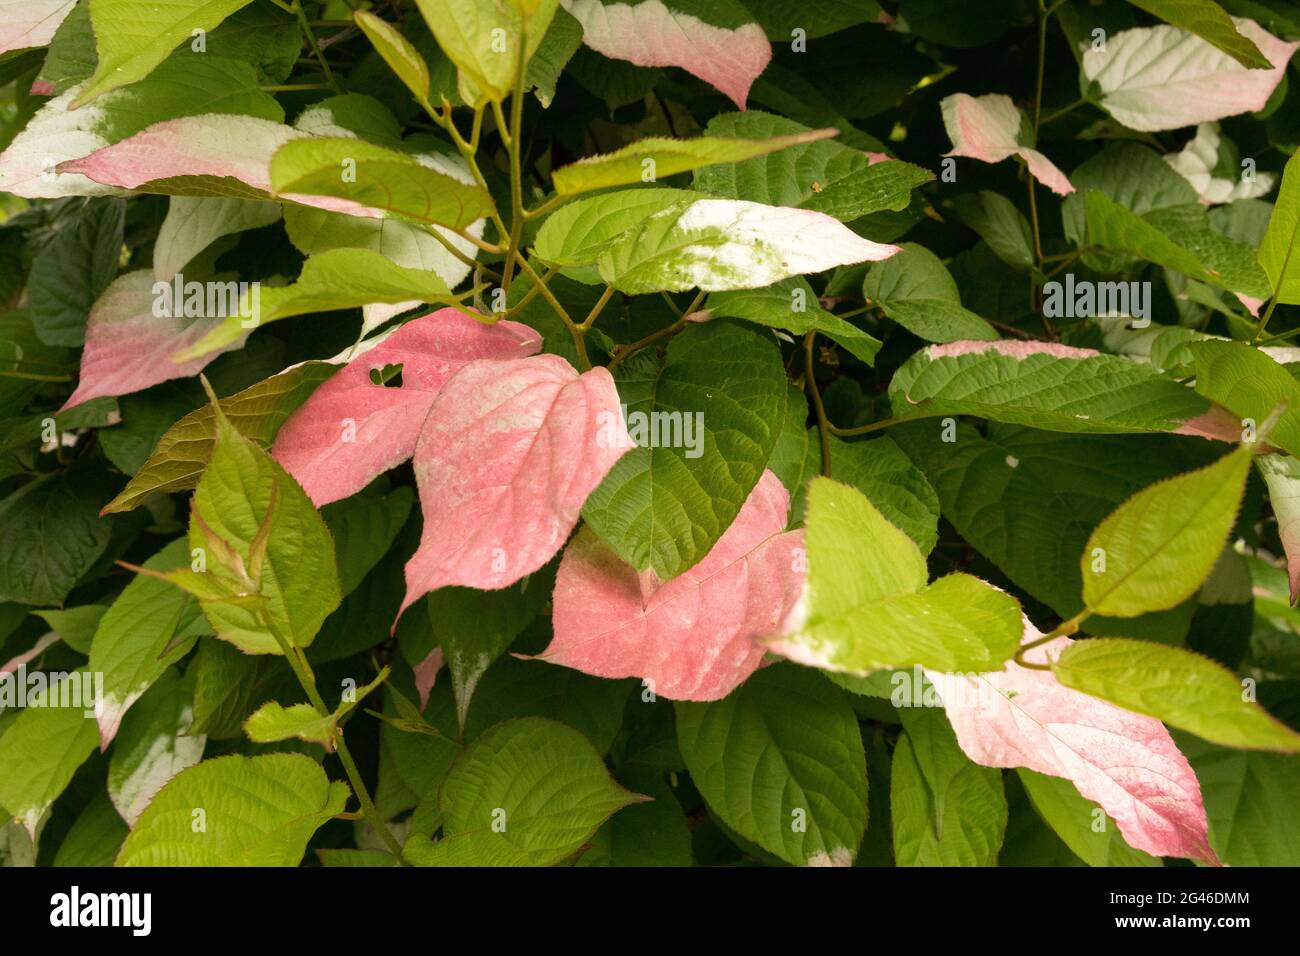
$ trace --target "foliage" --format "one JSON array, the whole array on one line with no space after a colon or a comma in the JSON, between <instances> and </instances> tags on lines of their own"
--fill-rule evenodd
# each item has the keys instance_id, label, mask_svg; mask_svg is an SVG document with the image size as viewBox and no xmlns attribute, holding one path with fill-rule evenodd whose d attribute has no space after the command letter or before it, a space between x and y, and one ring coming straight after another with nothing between
<instances>
[{"instance_id":1,"label":"foliage","mask_svg":"<svg viewBox=\"0 0 1300 956\"><path fill-rule=\"evenodd\" d=\"M1300 865L1300 613L1300 153L1300 7L1286 0L809 0L37 0L4 5L0 59L0 863L155 865L1011 865Z\"/></svg>"}]
</instances>

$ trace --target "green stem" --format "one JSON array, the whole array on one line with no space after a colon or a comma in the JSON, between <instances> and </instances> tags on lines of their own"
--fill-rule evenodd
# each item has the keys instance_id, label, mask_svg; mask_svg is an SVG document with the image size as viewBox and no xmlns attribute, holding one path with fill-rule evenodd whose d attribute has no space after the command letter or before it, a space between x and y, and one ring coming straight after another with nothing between
<instances>
[{"instance_id":1,"label":"green stem","mask_svg":"<svg viewBox=\"0 0 1300 956\"><path fill-rule=\"evenodd\" d=\"M672 336L686 326L687 322L684 314L673 323L630 344L617 347L611 361L607 367L612 371L629 356L665 338Z\"/></svg>"},{"instance_id":2,"label":"green stem","mask_svg":"<svg viewBox=\"0 0 1300 956\"><path fill-rule=\"evenodd\" d=\"M1269 305L1262 316L1254 337L1252 342L1257 344L1260 338L1265 330L1278 303L1277 295L1274 295L1270 301ZM1284 265L1283 275L1285 271L1285 264ZM1288 253L1288 259L1290 254Z\"/></svg>"},{"instance_id":3,"label":"green stem","mask_svg":"<svg viewBox=\"0 0 1300 956\"><path fill-rule=\"evenodd\" d=\"M1049 123L1059 118L1088 103L1087 98L1081 98L1071 103L1054 111L1041 119L1040 125Z\"/></svg>"},{"instance_id":4,"label":"green stem","mask_svg":"<svg viewBox=\"0 0 1300 956\"><path fill-rule=\"evenodd\" d=\"M503 287L508 292L516 260L519 255L519 246L525 221L523 197L522 150L522 123L524 96L526 58L522 53L527 48L526 31L522 31L519 38L520 50L514 88L512 93L509 137L507 147L510 163L511 193L511 227L505 262L503 268Z\"/></svg>"},{"instance_id":5,"label":"green stem","mask_svg":"<svg viewBox=\"0 0 1300 956\"><path fill-rule=\"evenodd\" d=\"M373 802L363 779L347 747L342 726L335 726L334 746L353 790L369 823L401 865L409 866L403 855L401 846L391 832ZM317 688L314 676L305 655L299 647L291 644L273 625L265 612L258 610L257 615L260 622L273 637L312 705L324 717L331 717L333 712L325 703Z\"/></svg>"},{"instance_id":6,"label":"green stem","mask_svg":"<svg viewBox=\"0 0 1300 956\"><path fill-rule=\"evenodd\" d=\"M291 12L297 17L311 51L319 63L330 87L336 94L342 94L342 90L334 76L316 38L310 22L302 6L301 0L292 0Z\"/></svg>"},{"instance_id":7,"label":"green stem","mask_svg":"<svg viewBox=\"0 0 1300 956\"><path fill-rule=\"evenodd\" d=\"M816 331L810 331L804 337L805 357L805 374L817 417L822 459L821 474L826 477L831 477L830 432L831 427L826 414L821 394L815 379L814 364L814 346Z\"/></svg>"},{"instance_id":8,"label":"green stem","mask_svg":"<svg viewBox=\"0 0 1300 956\"><path fill-rule=\"evenodd\" d=\"M1048 671L1052 670L1052 664L1035 664L1024 660L1025 653L1061 637L1075 634L1084 620L1091 615L1092 611L1086 608L1073 617L1060 623L1057 627L1047 634L1035 640L1020 646L1014 657L1015 663L1027 669Z\"/></svg>"}]
</instances>

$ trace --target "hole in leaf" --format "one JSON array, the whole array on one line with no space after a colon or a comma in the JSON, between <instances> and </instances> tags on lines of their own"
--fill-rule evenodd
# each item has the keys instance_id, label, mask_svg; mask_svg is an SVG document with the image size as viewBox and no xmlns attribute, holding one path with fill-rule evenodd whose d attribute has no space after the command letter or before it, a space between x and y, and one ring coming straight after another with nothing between
<instances>
[{"instance_id":1,"label":"hole in leaf","mask_svg":"<svg viewBox=\"0 0 1300 956\"><path fill-rule=\"evenodd\" d=\"M378 368L371 369L369 375L373 384L386 387L400 388L402 384L402 377L403 363L394 363Z\"/></svg>"}]
</instances>

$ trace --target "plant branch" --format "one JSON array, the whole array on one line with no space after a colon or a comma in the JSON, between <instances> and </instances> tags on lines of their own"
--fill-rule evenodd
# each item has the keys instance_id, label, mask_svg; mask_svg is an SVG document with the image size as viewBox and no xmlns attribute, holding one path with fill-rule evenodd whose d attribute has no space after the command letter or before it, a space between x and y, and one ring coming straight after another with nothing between
<instances>
[{"instance_id":1,"label":"plant branch","mask_svg":"<svg viewBox=\"0 0 1300 956\"><path fill-rule=\"evenodd\" d=\"M1072 635L1077 633L1082 622L1093 613L1086 608L1073 617L1060 623L1055 629L1039 638L1020 646L1013 658L1015 663L1027 669L1049 671L1053 669L1053 664L1037 664L1026 661L1024 657L1026 652L1048 643L1062 636Z\"/></svg>"},{"instance_id":2,"label":"plant branch","mask_svg":"<svg viewBox=\"0 0 1300 956\"><path fill-rule=\"evenodd\" d=\"M520 47L514 88L512 94L509 136L506 142L510 163L511 207L511 224L502 281L504 289L508 292L514 269L515 262L520 253L519 246L525 221L523 197L522 148L522 123L527 57L523 54L527 47L526 31L522 31L518 40Z\"/></svg>"},{"instance_id":3,"label":"plant branch","mask_svg":"<svg viewBox=\"0 0 1300 956\"><path fill-rule=\"evenodd\" d=\"M816 331L809 331L804 338L805 360L805 374L817 417L822 459L821 474L826 477L830 477L831 467L830 431L831 427L826 414L822 397L815 378L814 365L814 346Z\"/></svg>"},{"instance_id":4,"label":"plant branch","mask_svg":"<svg viewBox=\"0 0 1300 956\"><path fill-rule=\"evenodd\" d=\"M312 52L319 63L330 87L335 93L342 94L342 89L335 78L324 54L316 38L309 20L302 6L301 0L292 0L291 12L297 17L301 28Z\"/></svg>"}]
</instances>

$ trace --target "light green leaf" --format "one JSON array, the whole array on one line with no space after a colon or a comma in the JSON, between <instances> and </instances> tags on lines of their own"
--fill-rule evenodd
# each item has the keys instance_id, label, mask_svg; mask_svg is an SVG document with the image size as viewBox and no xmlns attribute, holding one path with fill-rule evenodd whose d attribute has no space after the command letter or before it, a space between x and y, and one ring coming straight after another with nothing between
<instances>
[{"instance_id":1,"label":"light green leaf","mask_svg":"<svg viewBox=\"0 0 1300 956\"><path fill-rule=\"evenodd\" d=\"M1295 455L1300 455L1300 383L1280 364L1264 352L1245 343L1216 340L1202 340L1185 345L1185 350L1190 356L1197 391L1241 419L1243 430L1250 424L1259 427L1278 406L1285 402L1287 407L1268 434L1267 441Z\"/></svg>"},{"instance_id":2,"label":"light green leaf","mask_svg":"<svg viewBox=\"0 0 1300 956\"><path fill-rule=\"evenodd\" d=\"M585 158L553 172L553 182L558 195L571 195L618 186L654 181L705 166L739 163L798 145L832 137L838 132L833 129L805 131L762 139L706 136L688 140L649 138L634 142L614 152Z\"/></svg>"},{"instance_id":3,"label":"light green leaf","mask_svg":"<svg viewBox=\"0 0 1300 956\"><path fill-rule=\"evenodd\" d=\"M1090 866L1126 866L1155 867L1163 865L1160 859L1128 846L1114 822L1095 804L1080 795L1071 780L1044 775L1019 767L1016 772L1035 810L1075 854ZM1098 821L1104 821L1102 830L1097 828Z\"/></svg>"},{"instance_id":4,"label":"light green leaf","mask_svg":"<svg viewBox=\"0 0 1300 956\"><path fill-rule=\"evenodd\" d=\"M1053 669L1060 684L1111 702L1126 709L1151 716L1217 744L1234 747L1300 753L1300 734L1275 719L1253 699L1247 699L1242 681L1220 664L1186 649L1148 642L1109 638L1097 638L1071 643L1055 661Z\"/></svg>"},{"instance_id":5,"label":"light green leaf","mask_svg":"<svg viewBox=\"0 0 1300 956\"><path fill-rule=\"evenodd\" d=\"M616 378L633 439L650 441L655 414L680 428L679 440L659 441L657 447L638 447L624 455L588 499L583 516L618 555L642 571L650 567L664 580L683 572L703 558L730 525L761 476L782 426L786 407L785 375L778 350L767 334L722 319L690 328L672 340L662 365L650 349L640 352L618 369Z\"/></svg>"},{"instance_id":6,"label":"light green leaf","mask_svg":"<svg viewBox=\"0 0 1300 956\"><path fill-rule=\"evenodd\" d=\"M662 188L621 190L588 198L567 205L548 217L538 234L532 251L540 260L561 268L565 275L591 284L601 281L595 264L610 243L653 215L699 198L699 194L682 190Z\"/></svg>"},{"instance_id":7,"label":"light green leaf","mask_svg":"<svg viewBox=\"0 0 1300 956\"><path fill-rule=\"evenodd\" d=\"M813 331L818 332L840 345L865 364L872 365L881 345L878 339L847 321L822 308L807 280L800 276L785 280L765 288L711 293L703 306L714 318L737 318L800 335Z\"/></svg>"},{"instance_id":8,"label":"light green leaf","mask_svg":"<svg viewBox=\"0 0 1300 956\"><path fill-rule=\"evenodd\" d=\"M1014 653L1024 632L1017 600L966 574L951 574L928 585L925 559L915 542L891 523L860 492L830 479L816 478L810 485L806 523L808 574L801 603L802 614L786 634L768 641L769 648L798 662L829 670L861 675L888 668L919 666L945 672L995 670ZM873 543L869 550L862 548L863 540Z\"/></svg>"},{"instance_id":9,"label":"light green leaf","mask_svg":"<svg viewBox=\"0 0 1300 956\"><path fill-rule=\"evenodd\" d=\"M282 644L309 647L325 619L342 601L333 541L322 517L300 486L267 452L242 435L214 403L217 442L193 498L189 538L191 549L199 549L207 566L190 579L201 583L200 602L217 635L250 654L282 654ZM227 593L216 597L217 587Z\"/></svg>"},{"instance_id":10,"label":"light green leaf","mask_svg":"<svg viewBox=\"0 0 1300 956\"><path fill-rule=\"evenodd\" d=\"M1275 297L1281 304L1300 304L1300 255L1296 255L1296 242L1300 227L1300 160L1296 154L1285 165L1282 183L1269 220L1267 230L1258 250L1258 261L1267 275Z\"/></svg>"},{"instance_id":11,"label":"light green leaf","mask_svg":"<svg viewBox=\"0 0 1300 956\"><path fill-rule=\"evenodd\" d=\"M34 841L42 817L71 781L76 770L95 750L97 738L94 716L97 699L93 671L79 669L53 685L33 692L29 683L25 689L29 695L23 708L0 738L0 806L21 824Z\"/></svg>"},{"instance_id":12,"label":"light green leaf","mask_svg":"<svg viewBox=\"0 0 1300 956\"><path fill-rule=\"evenodd\" d=\"M678 741L692 780L713 811L738 834L794 865L851 865L867 824L867 784L865 755L856 719L845 697L817 674L786 664L760 670L724 700L705 703L675 702Z\"/></svg>"},{"instance_id":13,"label":"light green leaf","mask_svg":"<svg viewBox=\"0 0 1300 956\"><path fill-rule=\"evenodd\" d=\"M256 743L271 743L296 738L325 745L329 749L335 733L335 720L333 715L323 716L311 704L299 703L285 707L275 701L267 701L244 721L244 729L249 739Z\"/></svg>"},{"instance_id":14,"label":"light green leaf","mask_svg":"<svg viewBox=\"0 0 1300 956\"><path fill-rule=\"evenodd\" d=\"M1008 810L999 769L975 765L963 753L945 716L936 708L900 709L906 733L898 739L893 758L890 791L890 806L896 863L900 866L994 866L1005 835Z\"/></svg>"},{"instance_id":15,"label":"light green leaf","mask_svg":"<svg viewBox=\"0 0 1300 956\"><path fill-rule=\"evenodd\" d=\"M294 195L325 196L349 200L367 208L384 210L411 220L463 230L492 211L492 200L486 191L432 165L423 164L411 155L355 139L312 138L291 140L279 148L272 157L270 169L272 189L277 196Z\"/></svg>"},{"instance_id":16,"label":"light green leaf","mask_svg":"<svg viewBox=\"0 0 1300 956\"><path fill-rule=\"evenodd\" d=\"M430 84L429 69L424 59L419 52L402 34L397 28L372 13L360 10L353 13L355 21L387 64L415 96L417 102L428 106Z\"/></svg>"},{"instance_id":17,"label":"light green leaf","mask_svg":"<svg viewBox=\"0 0 1300 956\"><path fill-rule=\"evenodd\" d=\"M53 860L54 867L111 867L121 845L128 833L128 826L122 819L106 793L98 793L81 812L60 844Z\"/></svg>"},{"instance_id":18,"label":"light green leaf","mask_svg":"<svg viewBox=\"0 0 1300 956\"><path fill-rule=\"evenodd\" d=\"M79 653L89 654L95 632L107 609L106 605L92 604L61 610L43 610L31 612L36 616L41 618L62 640Z\"/></svg>"},{"instance_id":19,"label":"light green leaf","mask_svg":"<svg viewBox=\"0 0 1300 956\"><path fill-rule=\"evenodd\" d=\"M124 843L115 865L122 866L297 866L314 831L345 808L349 790L344 783L330 782L318 764L302 754L271 754L257 757L227 756L202 762L173 778L146 809Z\"/></svg>"},{"instance_id":20,"label":"light green leaf","mask_svg":"<svg viewBox=\"0 0 1300 956\"><path fill-rule=\"evenodd\" d=\"M266 226L279 220L281 213L280 204L221 197L194 197L174 196L169 199L168 211L155 242L153 275L156 280L169 281L215 240L223 236Z\"/></svg>"},{"instance_id":21,"label":"light green leaf","mask_svg":"<svg viewBox=\"0 0 1300 956\"><path fill-rule=\"evenodd\" d=\"M1255 450L1252 445L1243 445L1208 466L1152 485L1132 496L1103 521L1091 535L1081 558L1084 604L1094 612L1124 618L1176 606L1196 591L1211 571L1234 524Z\"/></svg>"},{"instance_id":22,"label":"light green leaf","mask_svg":"<svg viewBox=\"0 0 1300 956\"><path fill-rule=\"evenodd\" d=\"M1269 69L1272 65L1253 42L1239 32L1228 13L1212 0L1128 0L1134 5L1170 24L1194 33L1229 55L1243 66L1253 69Z\"/></svg>"},{"instance_id":23,"label":"light green leaf","mask_svg":"<svg viewBox=\"0 0 1300 956\"><path fill-rule=\"evenodd\" d=\"M526 80L526 85L534 89L538 99L544 108L549 108L553 100L562 71L582 44L583 32L581 23L566 10L560 7L528 64Z\"/></svg>"},{"instance_id":24,"label":"light green leaf","mask_svg":"<svg viewBox=\"0 0 1300 956\"><path fill-rule=\"evenodd\" d=\"M900 252L889 259L871 266L863 282L863 293L869 304L879 305L886 315L919 337L932 342L944 343L965 340L996 340L1000 336L986 321L962 307L957 285L940 259L927 249L913 243L904 243Z\"/></svg>"},{"instance_id":25,"label":"light green leaf","mask_svg":"<svg viewBox=\"0 0 1300 956\"><path fill-rule=\"evenodd\" d=\"M329 312L377 303L428 302L449 302L454 300L442 278L435 272L399 266L380 253L358 248L333 249L308 258L298 279L288 286L259 289L256 294L246 293L238 309L199 341L174 355L172 360L183 362L220 351L247 335L249 323L260 327L285 318L315 312Z\"/></svg>"},{"instance_id":26,"label":"light green leaf","mask_svg":"<svg viewBox=\"0 0 1300 956\"><path fill-rule=\"evenodd\" d=\"M1177 431L1212 410L1210 402L1173 380L1161 376L1149 366L1107 354L1049 344L1003 341L986 345L931 346L912 356L895 374L889 389L895 415L905 418L968 414L999 421L1055 431L1112 434Z\"/></svg>"},{"instance_id":27,"label":"light green leaf","mask_svg":"<svg viewBox=\"0 0 1300 956\"><path fill-rule=\"evenodd\" d=\"M540 44L558 5L558 0L417 0L417 5L442 49L460 71L460 96L471 105L486 99L500 102L512 91L520 65L521 54L526 63Z\"/></svg>"},{"instance_id":28,"label":"light green leaf","mask_svg":"<svg viewBox=\"0 0 1300 956\"><path fill-rule=\"evenodd\" d=\"M90 16L99 57L95 72L72 104L74 109L110 90L133 83L145 77L168 56L179 43L191 40L193 30L211 31L224 19L248 4L249 0L89 0Z\"/></svg>"},{"instance_id":29,"label":"light green leaf","mask_svg":"<svg viewBox=\"0 0 1300 956\"><path fill-rule=\"evenodd\" d=\"M194 637L211 632L193 598L164 581L142 575L132 579L102 617L91 647L88 666L91 671L104 674L103 700L97 716L102 746L107 747L116 734L124 714L170 667L192 649ZM190 556L186 540L178 538L144 563L149 571L164 572L189 564Z\"/></svg>"},{"instance_id":30,"label":"light green leaf","mask_svg":"<svg viewBox=\"0 0 1300 956\"><path fill-rule=\"evenodd\" d=\"M439 806L442 815L443 837L435 843L415 837L405 847L409 859L418 866L551 866L576 853L602 823L620 808L646 799L623 788L610 777L598 753L580 733L562 724L536 717L503 722L483 734L455 761L440 791Z\"/></svg>"},{"instance_id":31,"label":"light green leaf","mask_svg":"<svg viewBox=\"0 0 1300 956\"><path fill-rule=\"evenodd\" d=\"M128 511L138 506L152 493L184 490L195 486L210 458L215 437L215 421L211 406L205 403L168 429L146 461L123 490L103 508L105 513ZM268 446L280 426L306 399L316 387L338 370L338 366L324 362L308 361L221 400L222 410L243 435Z\"/></svg>"}]
</instances>

